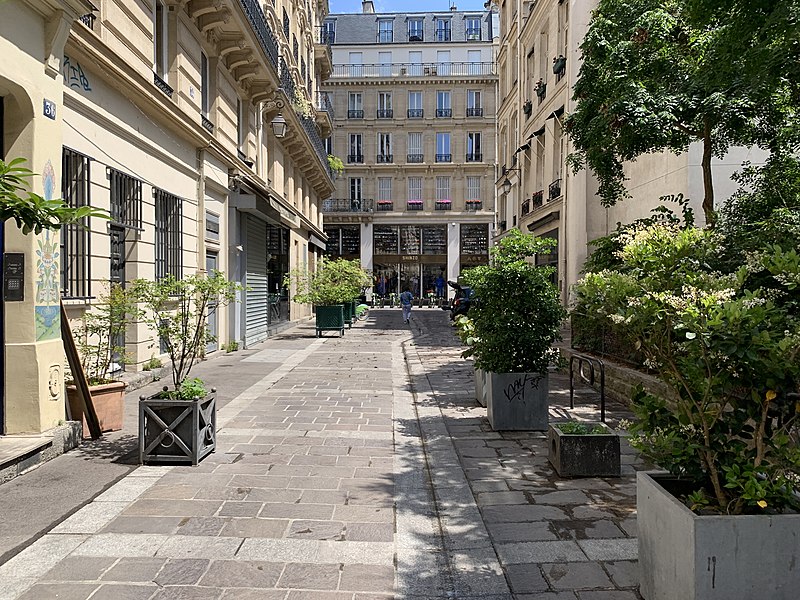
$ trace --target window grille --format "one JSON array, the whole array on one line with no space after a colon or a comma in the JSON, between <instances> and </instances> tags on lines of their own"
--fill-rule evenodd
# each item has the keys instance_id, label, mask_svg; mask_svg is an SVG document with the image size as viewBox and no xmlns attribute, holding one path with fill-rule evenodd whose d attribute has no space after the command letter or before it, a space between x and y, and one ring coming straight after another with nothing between
<instances>
[{"instance_id":1,"label":"window grille","mask_svg":"<svg viewBox=\"0 0 800 600\"><path fill-rule=\"evenodd\" d=\"M61 295L66 298L91 298L91 239L88 218L84 218L79 222L62 226L60 247L61 255ZM62 157L62 197L65 203L72 208L77 208L91 205L90 180L90 158L64 147Z\"/></svg>"},{"instance_id":2,"label":"window grille","mask_svg":"<svg viewBox=\"0 0 800 600\"><path fill-rule=\"evenodd\" d=\"M112 222L118 225L139 230L142 230L142 182L131 176L116 170L108 168L108 175L110 182L110 212Z\"/></svg>"},{"instance_id":3,"label":"window grille","mask_svg":"<svg viewBox=\"0 0 800 600\"><path fill-rule=\"evenodd\" d=\"M177 279L181 279L182 269L181 251L182 215L182 204L180 198L172 194L156 188L154 192L155 200L155 263L156 279L162 279L170 275Z\"/></svg>"}]
</instances>

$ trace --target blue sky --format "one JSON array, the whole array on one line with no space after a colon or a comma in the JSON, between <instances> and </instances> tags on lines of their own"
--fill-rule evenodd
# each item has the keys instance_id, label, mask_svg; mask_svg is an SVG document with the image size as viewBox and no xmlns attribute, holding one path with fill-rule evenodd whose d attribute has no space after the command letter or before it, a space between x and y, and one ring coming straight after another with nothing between
<instances>
[{"instance_id":1,"label":"blue sky","mask_svg":"<svg viewBox=\"0 0 800 600\"><path fill-rule=\"evenodd\" d=\"M373 0L376 12L417 12L446 11L449 7L449 0ZM362 13L362 0L329 0L330 13ZM483 10L484 0L454 0L458 9L470 11Z\"/></svg>"}]
</instances>

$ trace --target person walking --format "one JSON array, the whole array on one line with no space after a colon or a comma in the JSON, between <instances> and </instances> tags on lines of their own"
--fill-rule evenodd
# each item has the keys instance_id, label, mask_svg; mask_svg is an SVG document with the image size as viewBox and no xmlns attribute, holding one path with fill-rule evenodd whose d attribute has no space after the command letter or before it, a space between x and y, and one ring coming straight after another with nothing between
<instances>
[{"instance_id":1,"label":"person walking","mask_svg":"<svg viewBox=\"0 0 800 600\"><path fill-rule=\"evenodd\" d=\"M412 293L406 288L400 295L400 300L402 311L404 323L408 324L410 321L410 317L413 299Z\"/></svg>"}]
</instances>

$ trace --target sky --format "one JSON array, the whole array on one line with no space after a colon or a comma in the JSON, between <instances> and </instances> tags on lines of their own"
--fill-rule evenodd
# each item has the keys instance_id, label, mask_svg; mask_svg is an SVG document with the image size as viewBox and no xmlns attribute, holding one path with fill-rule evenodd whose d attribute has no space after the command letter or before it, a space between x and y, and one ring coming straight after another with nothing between
<instances>
[{"instance_id":1,"label":"sky","mask_svg":"<svg viewBox=\"0 0 800 600\"><path fill-rule=\"evenodd\" d=\"M484 10L485 0L373 0L376 12L416 12L445 11L449 9L450 1L454 2L459 10L471 11ZM362 13L362 0L329 0L330 13Z\"/></svg>"}]
</instances>

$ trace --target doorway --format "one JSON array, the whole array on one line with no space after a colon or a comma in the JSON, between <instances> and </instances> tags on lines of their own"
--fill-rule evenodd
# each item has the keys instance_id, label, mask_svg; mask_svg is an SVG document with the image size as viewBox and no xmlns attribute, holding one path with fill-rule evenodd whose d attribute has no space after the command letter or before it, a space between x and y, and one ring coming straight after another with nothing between
<instances>
[{"instance_id":1,"label":"doorway","mask_svg":"<svg viewBox=\"0 0 800 600\"><path fill-rule=\"evenodd\" d=\"M207 309L207 327L209 339L206 345L206 354L217 351L219 347L218 337L219 333L218 322L218 302L209 302ZM218 253L207 251L206 256L206 271L209 276L211 274L218 269Z\"/></svg>"}]
</instances>

